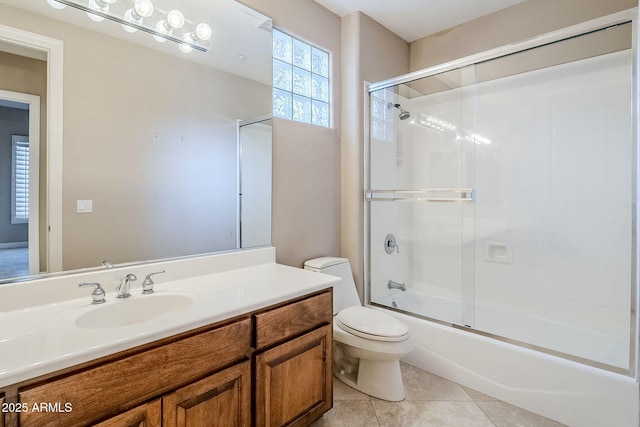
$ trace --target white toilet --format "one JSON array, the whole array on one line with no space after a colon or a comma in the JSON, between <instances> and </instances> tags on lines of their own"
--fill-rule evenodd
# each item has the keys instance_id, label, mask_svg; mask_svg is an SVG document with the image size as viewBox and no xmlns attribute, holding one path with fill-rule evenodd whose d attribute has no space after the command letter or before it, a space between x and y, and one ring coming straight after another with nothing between
<instances>
[{"instance_id":1,"label":"white toilet","mask_svg":"<svg viewBox=\"0 0 640 427\"><path fill-rule=\"evenodd\" d=\"M322 257L306 261L304 265L306 269L340 277L342 281L333 287L333 341L334 375L344 383L364 393L384 400L393 401L403 400L405 396L400 367L399 360L413 350L414 346L409 334L408 327L393 316L372 308L362 306L356 290L349 261L344 258Z\"/></svg>"}]
</instances>

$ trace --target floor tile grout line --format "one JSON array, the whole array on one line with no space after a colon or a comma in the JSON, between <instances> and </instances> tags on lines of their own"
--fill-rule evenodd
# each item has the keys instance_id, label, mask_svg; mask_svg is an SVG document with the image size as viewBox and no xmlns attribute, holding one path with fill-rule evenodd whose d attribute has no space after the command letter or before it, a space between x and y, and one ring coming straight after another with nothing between
<instances>
[{"instance_id":1,"label":"floor tile grout line","mask_svg":"<svg viewBox=\"0 0 640 427\"><path fill-rule=\"evenodd\" d=\"M370 396L370 403L373 410L374 415L376 419L378 427L381 427L381 424L379 416L375 406L374 403L373 398L372 400Z\"/></svg>"},{"instance_id":2,"label":"floor tile grout line","mask_svg":"<svg viewBox=\"0 0 640 427\"><path fill-rule=\"evenodd\" d=\"M476 406L484 415L489 422L495 427L497 427L497 425L489 414L486 413L483 409L478 403L477 401L473 400L473 402Z\"/></svg>"}]
</instances>

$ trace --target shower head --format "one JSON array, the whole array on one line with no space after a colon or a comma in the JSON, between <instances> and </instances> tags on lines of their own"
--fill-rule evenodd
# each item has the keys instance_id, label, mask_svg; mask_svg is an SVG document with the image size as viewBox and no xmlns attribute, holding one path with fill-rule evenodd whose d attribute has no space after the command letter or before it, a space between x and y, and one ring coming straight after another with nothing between
<instances>
[{"instance_id":1,"label":"shower head","mask_svg":"<svg viewBox=\"0 0 640 427\"><path fill-rule=\"evenodd\" d=\"M410 116L410 112L407 111L402 108L400 104L394 104L394 107L399 109L400 110L399 117L400 120L405 120L409 118Z\"/></svg>"}]
</instances>

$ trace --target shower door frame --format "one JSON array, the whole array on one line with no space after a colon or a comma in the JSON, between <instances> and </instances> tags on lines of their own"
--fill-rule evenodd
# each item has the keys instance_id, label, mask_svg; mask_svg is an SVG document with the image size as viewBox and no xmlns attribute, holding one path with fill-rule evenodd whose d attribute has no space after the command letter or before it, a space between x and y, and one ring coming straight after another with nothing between
<instances>
[{"instance_id":1,"label":"shower door frame","mask_svg":"<svg viewBox=\"0 0 640 427\"><path fill-rule=\"evenodd\" d=\"M537 36L523 41L492 49L441 64L375 83L364 82L364 166L363 217L364 235L364 287L365 305L376 305L371 303L370 250L370 211L371 201L367 199L368 188L371 181L369 160L370 150L370 99L373 92L490 60L521 52L622 24L630 23L632 27L632 64L631 86L632 104L632 177L632 221L631 266L632 264L630 291L630 349L628 369L624 369L500 336L430 318L425 319L457 329L485 336L516 345L634 378L640 382L640 341L637 336L640 329L640 317L637 312L640 307L640 246L638 228L640 221L638 206L640 151L639 145L640 99L640 89L638 81L640 74L640 59L638 54L639 30L638 24L640 8L635 7ZM395 310L384 305L384 309Z\"/></svg>"}]
</instances>

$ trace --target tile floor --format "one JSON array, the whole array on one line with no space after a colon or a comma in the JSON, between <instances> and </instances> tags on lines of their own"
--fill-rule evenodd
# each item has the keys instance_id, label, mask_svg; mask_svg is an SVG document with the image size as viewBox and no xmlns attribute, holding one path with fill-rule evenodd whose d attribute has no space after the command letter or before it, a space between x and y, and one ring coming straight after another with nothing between
<instances>
[{"instance_id":1,"label":"tile floor","mask_svg":"<svg viewBox=\"0 0 640 427\"><path fill-rule=\"evenodd\" d=\"M389 402L370 397L353 389L334 379L334 408L310 426L315 427L419 427L505 427L509 426L536 427L560 427L562 424L500 401L409 365L401 364L405 387L406 399L401 402Z\"/></svg>"},{"instance_id":2,"label":"tile floor","mask_svg":"<svg viewBox=\"0 0 640 427\"><path fill-rule=\"evenodd\" d=\"M28 248L22 248L0 249L0 279L4 279L9 278L25 276L29 275L29 267Z\"/></svg>"}]
</instances>

